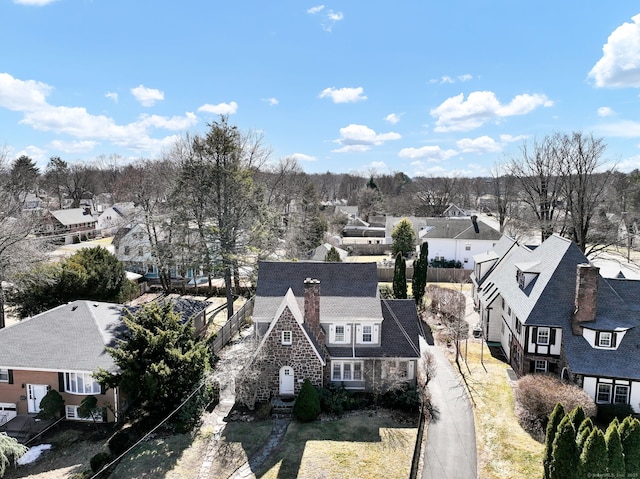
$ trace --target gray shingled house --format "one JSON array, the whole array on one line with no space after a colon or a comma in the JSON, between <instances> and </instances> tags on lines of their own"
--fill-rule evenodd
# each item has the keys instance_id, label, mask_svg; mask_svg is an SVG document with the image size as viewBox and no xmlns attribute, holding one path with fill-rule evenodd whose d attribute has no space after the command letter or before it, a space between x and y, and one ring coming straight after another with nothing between
<instances>
[{"instance_id":1,"label":"gray shingled house","mask_svg":"<svg viewBox=\"0 0 640 479\"><path fill-rule=\"evenodd\" d=\"M413 300L384 300L379 297L376 263L274 262L260 262L253 318L259 343L250 367L258 370L263 381L258 387L257 400L266 400L276 396L291 396L297 394L305 378L309 378L315 386L344 385L347 389L366 391L383 391L391 385L400 382L414 383L419 352L420 325Z\"/></svg>"},{"instance_id":2,"label":"gray shingled house","mask_svg":"<svg viewBox=\"0 0 640 479\"><path fill-rule=\"evenodd\" d=\"M621 278L604 278L572 241L554 234L537 247L524 246L505 236L497 243L492 251L475 257L476 268L472 276L475 306L479 309L485 340L500 344L511 366L518 375L551 372L578 383L598 404L630 404L636 412L640 412L640 287L640 281Z\"/></svg>"},{"instance_id":3,"label":"gray shingled house","mask_svg":"<svg viewBox=\"0 0 640 479\"><path fill-rule=\"evenodd\" d=\"M0 330L0 414L4 408L18 414L34 414L40 411L40 402L50 389L56 389L65 400L65 415L67 419L82 420L76 410L86 396L93 395L98 399L98 406L103 409L103 421L114 421L123 407L123 399L118 389L106 389L93 379L92 374L99 368L111 370L116 366L106 350L106 346L115 346L117 338L125 329L122 319L124 306L118 304L79 300L52 309ZM207 303L179 298L171 300L177 313L181 315L184 321L193 321L196 327L201 324Z\"/></svg>"}]
</instances>

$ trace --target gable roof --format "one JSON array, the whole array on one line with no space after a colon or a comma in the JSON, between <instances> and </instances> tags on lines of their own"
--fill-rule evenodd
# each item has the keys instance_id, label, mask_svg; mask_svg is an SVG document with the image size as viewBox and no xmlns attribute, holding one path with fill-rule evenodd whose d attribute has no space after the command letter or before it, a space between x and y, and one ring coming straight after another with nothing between
<instances>
[{"instance_id":1,"label":"gable roof","mask_svg":"<svg viewBox=\"0 0 640 479\"><path fill-rule=\"evenodd\" d=\"M66 226L77 224L85 223L98 222L92 215L88 213L82 208L73 208L71 209L67 209L57 210L51 211L51 215L62 224Z\"/></svg>"},{"instance_id":2,"label":"gable roof","mask_svg":"<svg viewBox=\"0 0 640 479\"><path fill-rule=\"evenodd\" d=\"M326 363L324 355L313 333L308 328L306 323L304 323L304 318L293 293L291 289L289 289L283 298L270 325L260 342L254 353L253 358L256 357L274 328L282 316L282 315L287 308L292 314L294 318L304 335L311 345L316 355L324 367Z\"/></svg>"},{"instance_id":3,"label":"gable roof","mask_svg":"<svg viewBox=\"0 0 640 479\"><path fill-rule=\"evenodd\" d=\"M381 326L381 346L364 347L359 344L357 348L340 346L336 347L327 346L327 350L331 358L381 358L385 357L392 358L416 358L420 356L419 349L420 325L414 300L410 299L404 300L393 300L387 299L381 301L384 320Z\"/></svg>"},{"instance_id":4,"label":"gable roof","mask_svg":"<svg viewBox=\"0 0 640 479\"><path fill-rule=\"evenodd\" d=\"M429 238L450 239L475 240L493 240L497 241L503 236L500 232L486 223L479 219L475 220L479 230L476 232L472 220L468 218L462 218L449 217L445 218L426 218L426 228L422 229L419 233L420 238L429 239Z\"/></svg>"},{"instance_id":5,"label":"gable roof","mask_svg":"<svg viewBox=\"0 0 640 479\"><path fill-rule=\"evenodd\" d=\"M122 305L89 301L75 301L49 310L0 330L0 368L63 371L94 371L98 368L111 369L115 366L112 359L105 349L106 346L115 346L117 337L124 329L124 324L121 319Z\"/></svg>"},{"instance_id":6,"label":"gable roof","mask_svg":"<svg viewBox=\"0 0 640 479\"><path fill-rule=\"evenodd\" d=\"M378 291L376 263L290 262L278 262L260 261L258 267L258 275L253 316L254 322L269 322L274 319L278 307L283 297L290 288L301 310L304 310L304 280L308 278L320 280L320 314L321 322L343 318L382 320L382 314Z\"/></svg>"}]
</instances>

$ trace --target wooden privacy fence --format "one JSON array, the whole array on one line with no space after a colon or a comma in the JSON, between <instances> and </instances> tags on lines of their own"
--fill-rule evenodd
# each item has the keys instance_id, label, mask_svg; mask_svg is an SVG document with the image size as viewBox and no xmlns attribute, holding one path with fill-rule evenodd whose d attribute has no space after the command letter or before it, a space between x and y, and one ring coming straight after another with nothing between
<instances>
[{"instance_id":1,"label":"wooden privacy fence","mask_svg":"<svg viewBox=\"0 0 640 479\"><path fill-rule=\"evenodd\" d=\"M218 331L214 340L211 344L211 349L212 353L217 355L222 349L233 337L248 321L253 312L255 297L251 297Z\"/></svg>"},{"instance_id":2,"label":"wooden privacy fence","mask_svg":"<svg viewBox=\"0 0 640 479\"><path fill-rule=\"evenodd\" d=\"M453 268L437 268L429 267L427 270L427 282L440 282L463 283L468 280L472 271L468 270ZM383 282L393 282L394 268L392 267L384 267L378 266L377 271L378 277L378 281ZM406 267L406 276L408 281L411 281L413 276L413 267Z\"/></svg>"}]
</instances>

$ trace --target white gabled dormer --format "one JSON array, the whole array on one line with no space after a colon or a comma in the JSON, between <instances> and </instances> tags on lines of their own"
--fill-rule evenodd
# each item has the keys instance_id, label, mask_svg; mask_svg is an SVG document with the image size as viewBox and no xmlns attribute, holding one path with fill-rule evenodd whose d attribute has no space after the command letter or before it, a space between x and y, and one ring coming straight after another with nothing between
<instances>
[{"instance_id":1,"label":"white gabled dormer","mask_svg":"<svg viewBox=\"0 0 640 479\"><path fill-rule=\"evenodd\" d=\"M539 276L540 272L540 262L527 262L525 263L521 263L515 264L516 270L516 280L521 290L526 290L531 283Z\"/></svg>"},{"instance_id":2,"label":"white gabled dormer","mask_svg":"<svg viewBox=\"0 0 640 479\"><path fill-rule=\"evenodd\" d=\"M583 326L582 334L592 348L597 349L617 350L617 349L628 329L629 328L617 328L613 330L596 330Z\"/></svg>"}]
</instances>

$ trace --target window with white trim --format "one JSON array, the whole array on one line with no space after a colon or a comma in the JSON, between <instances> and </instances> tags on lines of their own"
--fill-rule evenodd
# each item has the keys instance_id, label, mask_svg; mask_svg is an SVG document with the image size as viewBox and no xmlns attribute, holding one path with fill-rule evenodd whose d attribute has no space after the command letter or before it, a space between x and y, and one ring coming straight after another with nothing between
<instances>
[{"instance_id":1,"label":"window with white trim","mask_svg":"<svg viewBox=\"0 0 640 479\"><path fill-rule=\"evenodd\" d=\"M614 391L614 398L613 400L614 404L628 404L629 400L628 401L629 395L629 386L625 385L616 385Z\"/></svg>"},{"instance_id":2,"label":"window with white trim","mask_svg":"<svg viewBox=\"0 0 640 479\"><path fill-rule=\"evenodd\" d=\"M286 331L282 331L281 336L281 344L284 345L291 345L292 343L292 331L288 330Z\"/></svg>"},{"instance_id":3,"label":"window with white trim","mask_svg":"<svg viewBox=\"0 0 640 479\"><path fill-rule=\"evenodd\" d=\"M409 378L409 370L408 361L398 360L389 360L385 362L386 375L395 378L402 378L404 379Z\"/></svg>"},{"instance_id":4,"label":"window with white trim","mask_svg":"<svg viewBox=\"0 0 640 479\"><path fill-rule=\"evenodd\" d=\"M613 338L613 333L611 332L600 331L598 335L598 346L600 347L607 348L611 348L613 344L612 340Z\"/></svg>"},{"instance_id":5,"label":"window with white trim","mask_svg":"<svg viewBox=\"0 0 640 479\"><path fill-rule=\"evenodd\" d=\"M363 363L360 361L332 361L332 381L363 381Z\"/></svg>"},{"instance_id":6,"label":"window with white trim","mask_svg":"<svg viewBox=\"0 0 640 479\"><path fill-rule=\"evenodd\" d=\"M515 327L518 334L520 334L521 333L522 325L519 319L516 316Z\"/></svg>"},{"instance_id":7,"label":"window with white trim","mask_svg":"<svg viewBox=\"0 0 640 479\"><path fill-rule=\"evenodd\" d=\"M78 410L79 406L67 405L65 407L65 413L66 419L82 421L95 421L100 422L104 421L103 416L103 412L101 408L95 408L93 411L93 417L82 417L78 414Z\"/></svg>"},{"instance_id":8,"label":"window with white trim","mask_svg":"<svg viewBox=\"0 0 640 479\"><path fill-rule=\"evenodd\" d=\"M88 373L64 372L65 392L75 394L101 394L101 385Z\"/></svg>"},{"instance_id":9,"label":"window with white trim","mask_svg":"<svg viewBox=\"0 0 640 479\"><path fill-rule=\"evenodd\" d=\"M612 384L606 383L599 383L597 389L596 402L601 403L610 403L611 401Z\"/></svg>"},{"instance_id":10,"label":"window with white trim","mask_svg":"<svg viewBox=\"0 0 640 479\"><path fill-rule=\"evenodd\" d=\"M335 328L335 342L344 342L345 340L345 326L341 325L336 325Z\"/></svg>"},{"instance_id":11,"label":"window with white trim","mask_svg":"<svg viewBox=\"0 0 640 479\"><path fill-rule=\"evenodd\" d=\"M373 327L370 325L364 325L362 328L362 341L363 343L372 342L373 331Z\"/></svg>"},{"instance_id":12,"label":"window with white trim","mask_svg":"<svg viewBox=\"0 0 640 479\"><path fill-rule=\"evenodd\" d=\"M534 371L536 373L546 373L548 369L548 362L545 360L535 360L535 364Z\"/></svg>"},{"instance_id":13,"label":"window with white trim","mask_svg":"<svg viewBox=\"0 0 640 479\"><path fill-rule=\"evenodd\" d=\"M542 345L547 345L549 344L550 334L550 328L546 327L539 327L537 333L537 344Z\"/></svg>"},{"instance_id":14,"label":"window with white trim","mask_svg":"<svg viewBox=\"0 0 640 479\"><path fill-rule=\"evenodd\" d=\"M9 370L7 369L0 369L0 382L9 382Z\"/></svg>"},{"instance_id":15,"label":"window with white trim","mask_svg":"<svg viewBox=\"0 0 640 479\"><path fill-rule=\"evenodd\" d=\"M471 245L468 241L465 245L465 250L468 251L471 249Z\"/></svg>"}]
</instances>

